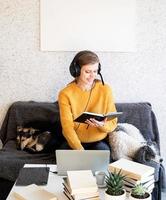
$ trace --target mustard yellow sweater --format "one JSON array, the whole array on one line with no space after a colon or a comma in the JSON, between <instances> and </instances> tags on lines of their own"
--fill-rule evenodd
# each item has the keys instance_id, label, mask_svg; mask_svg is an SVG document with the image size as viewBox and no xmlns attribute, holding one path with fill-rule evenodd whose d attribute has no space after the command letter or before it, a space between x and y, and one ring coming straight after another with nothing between
<instances>
[{"instance_id":1,"label":"mustard yellow sweater","mask_svg":"<svg viewBox=\"0 0 166 200\"><path fill-rule=\"evenodd\" d=\"M93 112L103 114L110 112L115 112L116 110L112 94L111 88L106 84L102 85L101 81L96 81L94 86L91 91L84 91L79 88L75 82L70 83L67 87L60 91L58 99L60 110L60 118L63 130L63 134L67 141L69 145L72 149L83 149L82 143L87 143L99 141L103 139L107 136L107 133L112 131L116 128L117 124L117 119L107 121L103 127L98 127L98 128L90 126L87 129L87 124L74 122L73 120L80 115L83 111Z\"/></svg>"}]
</instances>

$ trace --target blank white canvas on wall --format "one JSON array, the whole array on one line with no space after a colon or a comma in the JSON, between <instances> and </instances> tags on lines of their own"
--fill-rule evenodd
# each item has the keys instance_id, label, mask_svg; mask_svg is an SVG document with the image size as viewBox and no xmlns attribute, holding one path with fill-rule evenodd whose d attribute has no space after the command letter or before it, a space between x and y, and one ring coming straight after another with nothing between
<instances>
[{"instance_id":1,"label":"blank white canvas on wall","mask_svg":"<svg viewBox=\"0 0 166 200\"><path fill-rule=\"evenodd\" d=\"M107 52L111 51L126 52L135 51L135 14L135 0L40 0L40 47L42 51L77 51L85 49L96 51L103 51Z\"/></svg>"}]
</instances>

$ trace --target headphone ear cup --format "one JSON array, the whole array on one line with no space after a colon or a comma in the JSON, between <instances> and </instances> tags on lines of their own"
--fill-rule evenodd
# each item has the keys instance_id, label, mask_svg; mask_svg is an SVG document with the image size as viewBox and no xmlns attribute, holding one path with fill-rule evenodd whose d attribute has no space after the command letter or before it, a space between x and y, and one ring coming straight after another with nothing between
<instances>
[{"instance_id":1,"label":"headphone ear cup","mask_svg":"<svg viewBox=\"0 0 166 200\"><path fill-rule=\"evenodd\" d=\"M76 64L75 67L76 73L76 77L80 76L81 70L80 66Z\"/></svg>"},{"instance_id":2,"label":"headphone ear cup","mask_svg":"<svg viewBox=\"0 0 166 200\"><path fill-rule=\"evenodd\" d=\"M70 65L69 69L71 76L76 77L75 74L76 76L75 68L73 64L73 61Z\"/></svg>"},{"instance_id":3,"label":"headphone ear cup","mask_svg":"<svg viewBox=\"0 0 166 200\"><path fill-rule=\"evenodd\" d=\"M70 74L75 78L79 76L80 74L80 66L78 65L74 62L75 63L71 63L69 70L70 68Z\"/></svg>"}]
</instances>

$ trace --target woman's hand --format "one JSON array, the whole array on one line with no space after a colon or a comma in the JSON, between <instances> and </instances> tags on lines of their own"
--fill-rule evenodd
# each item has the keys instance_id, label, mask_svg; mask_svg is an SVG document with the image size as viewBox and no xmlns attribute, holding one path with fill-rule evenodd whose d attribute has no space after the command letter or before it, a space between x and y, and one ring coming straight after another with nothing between
<instances>
[{"instance_id":1,"label":"woman's hand","mask_svg":"<svg viewBox=\"0 0 166 200\"><path fill-rule=\"evenodd\" d=\"M96 127L100 127L104 126L107 120L107 119L106 117L103 121L99 121L93 118L89 118L91 119L84 121L90 126Z\"/></svg>"}]
</instances>

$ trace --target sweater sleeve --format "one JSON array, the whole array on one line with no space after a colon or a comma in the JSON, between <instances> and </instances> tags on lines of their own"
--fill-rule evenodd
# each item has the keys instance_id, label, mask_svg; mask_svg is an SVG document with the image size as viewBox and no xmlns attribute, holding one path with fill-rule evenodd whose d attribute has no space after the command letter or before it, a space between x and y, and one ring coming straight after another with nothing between
<instances>
[{"instance_id":1,"label":"sweater sleeve","mask_svg":"<svg viewBox=\"0 0 166 200\"><path fill-rule=\"evenodd\" d=\"M59 95L58 100L60 111L60 118L62 126L63 132L63 134L67 141L69 145L72 149L79 150L84 149L74 129L74 125L72 113L69 100L67 96L62 92L60 92Z\"/></svg>"}]
</instances>

